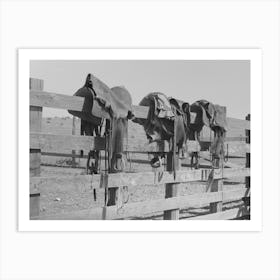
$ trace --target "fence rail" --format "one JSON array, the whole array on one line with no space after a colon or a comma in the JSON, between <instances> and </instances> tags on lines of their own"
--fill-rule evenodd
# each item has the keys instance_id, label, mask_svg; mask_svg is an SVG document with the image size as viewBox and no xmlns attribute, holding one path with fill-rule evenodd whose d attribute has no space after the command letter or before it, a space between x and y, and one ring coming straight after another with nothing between
<instances>
[{"instance_id":1,"label":"fence rail","mask_svg":"<svg viewBox=\"0 0 280 280\"><path fill-rule=\"evenodd\" d=\"M231 201L240 199L240 197L247 197L250 193L248 188L244 187L234 190L230 191L226 191L207 193L202 193L184 196L173 197L169 198L140 202L126 204L120 207L117 206L101 207L90 209L76 211L50 216L43 217L43 219L61 219L65 220L70 219L70 220L81 219L92 219L96 220L105 219L121 219L133 217L141 216L158 212L162 212L168 210L177 209L177 208L181 209L189 207L203 207L209 205L210 203Z\"/></svg>"},{"instance_id":2,"label":"fence rail","mask_svg":"<svg viewBox=\"0 0 280 280\"><path fill-rule=\"evenodd\" d=\"M189 170L185 171L181 170L176 172L176 177L174 180L174 173L166 171L162 172L158 172L114 173L109 175L108 180L108 188L114 188L117 186L126 186L133 187L145 185L155 185L173 183L183 183L199 181L207 181L211 172L213 172L209 169L201 169L197 170ZM32 177L30 180L30 184L33 189L34 185L38 188L42 188L47 185L56 185L56 190L65 191L78 188L81 190L105 188L102 182L102 175L98 174L96 175L79 175L68 177L70 176L62 176ZM227 168L222 171L218 170L216 174L214 171L213 179L221 179L241 177L250 176L250 168L243 167L245 168Z\"/></svg>"},{"instance_id":3,"label":"fence rail","mask_svg":"<svg viewBox=\"0 0 280 280\"><path fill-rule=\"evenodd\" d=\"M250 213L248 204L240 208L223 211L223 203L244 198L250 200L250 118L238 121L246 131L246 137L232 137L227 139L228 143L232 141L246 141L246 166L239 168L228 168L213 170L209 168L194 170L177 170L175 179L170 167L170 160L169 143L163 141L159 144L136 144L130 143L125 147L125 151L136 153L167 152L167 171L159 172L153 172L121 173L110 174L106 178L101 174L95 175L49 176L45 177L40 176L41 154L81 157L77 154L55 153L53 151L67 150L71 151L80 150L105 150L105 139L101 137L70 135L45 134L41 131L43 107L47 107L78 111L82 110L84 98L53 93L43 91L43 81L35 79L30 79L30 219L118 219L131 218L164 211L164 219L179 219L179 210L191 207L198 207L209 206L210 214L190 218L194 219L226 219L239 218ZM40 190L50 185L55 192L85 192L95 189L104 189L104 181L107 181L106 186L115 196L115 205L88 209L47 216L40 216ZM134 187L144 185L151 185L156 186L165 184L165 198L124 204L120 198L121 186ZM197 194L178 196L178 185L186 182L200 182L207 185L206 192ZM245 182L236 186L234 190L223 190L223 178L246 177ZM147 118L148 108L141 106L133 106L134 115L138 118ZM188 141L188 152L197 151L197 141ZM96 108L95 112L98 117L109 118L108 114ZM206 148L210 146L210 141L205 138L202 142Z\"/></svg>"},{"instance_id":4,"label":"fence rail","mask_svg":"<svg viewBox=\"0 0 280 280\"><path fill-rule=\"evenodd\" d=\"M30 105L40 107L48 107L52 108L61 109L72 110L81 112L83 107L84 99L83 97L65 95L37 90L30 90ZM148 114L148 107L142 106L133 105L133 112L136 118L141 118L146 119ZM93 108L93 109L97 117L110 118L107 112L101 111L99 107L97 106ZM246 120L242 120L238 119L244 128L250 130L250 121Z\"/></svg>"},{"instance_id":5,"label":"fence rail","mask_svg":"<svg viewBox=\"0 0 280 280\"><path fill-rule=\"evenodd\" d=\"M54 134L46 133L30 132L30 148L35 149L39 149L42 151L60 151L62 146L64 150L83 150L87 151L92 150L105 150L105 138L103 137L88 136L68 135ZM161 142L148 144L148 143L139 144L129 143L124 147L124 151L128 152L137 153L165 152L169 152L169 143L166 141L159 141ZM197 151L197 141L187 141L187 152ZM201 141L206 147L202 150L208 150L210 145L210 141L205 141ZM249 151L251 146L244 144L246 150ZM230 143L227 139L226 144ZM205 145L206 142L209 145Z\"/></svg>"}]
</instances>

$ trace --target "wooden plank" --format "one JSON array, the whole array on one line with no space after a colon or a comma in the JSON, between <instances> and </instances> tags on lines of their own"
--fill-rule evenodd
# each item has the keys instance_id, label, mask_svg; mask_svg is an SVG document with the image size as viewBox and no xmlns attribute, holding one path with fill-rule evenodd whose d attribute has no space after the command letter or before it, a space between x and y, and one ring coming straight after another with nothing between
<instances>
[{"instance_id":1,"label":"wooden plank","mask_svg":"<svg viewBox=\"0 0 280 280\"><path fill-rule=\"evenodd\" d=\"M29 81L29 88L31 91L36 90L37 90L39 95L40 95L40 92L43 91L44 85L44 81L42 79L30 78ZM39 106L44 107L40 105L35 105L30 103L30 105Z\"/></svg>"},{"instance_id":2,"label":"wooden plank","mask_svg":"<svg viewBox=\"0 0 280 280\"><path fill-rule=\"evenodd\" d=\"M146 119L148 115L149 107L143 106L141 106L133 105L133 113L135 117L139 118Z\"/></svg>"},{"instance_id":3,"label":"wooden plank","mask_svg":"<svg viewBox=\"0 0 280 280\"><path fill-rule=\"evenodd\" d=\"M246 143L250 143L251 142L250 139L251 139L250 135L251 133L250 132L250 128L246 128L245 131L246 139ZM250 114L248 114L245 119L246 121L250 121Z\"/></svg>"},{"instance_id":4,"label":"wooden plank","mask_svg":"<svg viewBox=\"0 0 280 280\"><path fill-rule=\"evenodd\" d=\"M212 177L211 173L208 180L209 184L209 191L212 192L219 192L223 191L223 178L218 178L220 179L215 178L214 174L213 175ZM209 208L211 213L221 212L223 207L223 201L218 202L210 203L210 207ZM218 157L214 159L214 163L218 166L223 165L223 157L222 159ZM226 107L224 107L224 112L226 116ZM213 174L214 172L215 174L215 169L213 169ZM223 168L221 171L222 171L223 174Z\"/></svg>"},{"instance_id":5,"label":"wooden plank","mask_svg":"<svg viewBox=\"0 0 280 280\"><path fill-rule=\"evenodd\" d=\"M35 90L30 90L30 105L53 108L71 110L81 112L83 107L84 99L83 97L74 96L55 93L49 92L43 92ZM147 118L149 108L144 106L133 106L133 111L134 115L138 118ZM107 112L101 111L97 106L94 110L97 117L110 118Z\"/></svg>"},{"instance_id":6,"label":"wooden plank","mask_svg":"<svg viewBox=\"0 0 280 280\"><path fill-rule=\"evenodd\" d=\"M39 132L41 131L42 121L42 106L30 106L29 121L30 131L34 131ZM30 177L35 176L40 176L41 156L41 152L40 148L33 149L30 145L30 159L29 163ZM39 216L40 212L40 193L36 187L30 188L29 209L29 214L30 218L35 216ZM39 94L43 89L43 80L35 79L30 79L29 84L30 90L37 89Z\"/></svg>"},{"instance_id":7,"label":"wooden plank","mask_svg":"<svg viewBox=\"0 0 280 280\"><path fill-rule=\"evenodd\" d=\"M179 159L177 154L174 159L174 157L173 152L169 152L167 155L167 171L174 172L174 170L175 168L176 172L175 175L178 171L179 167ZM178 196L178 184L176 183L167 183L165 186L165 198L172 198ZM164 220L178 220L179 218L179 208L175 207L176 208L171 208L172 210L167 209L169 210L164 211ZM173 172L173 175L174 177L174 173Z\"/></svg>"},{"instance_id":8,"label":"wooden plank","mask_svg":"<svg viewBox=\"0 0 280 280\"><path fill-rule=\"evenodd\" d=\"M61 109L73 110L81 112L83 107L84 99L83 97L74 96L55 93L37 90L31 90L30 93L30 105L43 107L47 107Z\"/></svg>"},{"instance_id":9,"label":"wooden plank","mask_svg":"<svg viewBox=\"0 0 280 280\"><path fill-rule=\"evenodd\" d=\"M50 152L61 151L61 146L64 150L68 149L70 151L78 149L88 151L92 149L100 150L104 150L105 146L105 139L101 137L88 136L70 135L65 135L51 134L31 132L30 135L30 147L34 149L40 149L44 152ZM126 146L124 150L131 153L146 153L169 152L169 145L167 141L160 141L161 144L153 143L149 144L149 143L138 144L136 145L131 142ZM196 150L197 145L193 141L187 144L188 151L192 151ZM247 150L250 150L250 144L248 144ZM204 153L202 151L201 155ZM209 154L205 154L206 156Z\"/></svg>"},{"instance_id":10,"label":"wooden plank","mask_svg":"<svg viewBox=\"0 0 280 280\"><path fill-rule=\"evenodd\" d=\"M105 139L102 137L88 136L70 135L48 134L44 133L40 133L30 132L30 146L34 149L40 149L45 152L57 151L65 150L83 150L88 151L93 149L98 150L105 150ZM153 152L164 152L169 151L169 149L167 141L162 141L161 149L157 148L157 143L153 143L149 144L147 143L135 145L133 143L129 143L124 150L128 152L136 152L138 151L142 153Z\"/></svg>"},{"instance_id":11,"label":"wooden plank","mask_svg":"<svg viewBox=\"0 0 280 280\"><path fill-rule=\"evenodd\" d=\"M242 187L235 187L237 188L229 191L223 191L222 201L225 202L234 201L242 199L244 197L250 197L250 190L243 185Z\"/></svg>"},{"instance_id":12,"label":"wooden plank","mask_svg":"<svg viewBox=\"0 0 280 280\"><path fill-rule=\"evenodd\" d=\"M34 90L30 90L30 105L43 107L47 107L60 109L73 110L81 112L83 107L84 99L83 97L79 97L70 95L65 95L56 93ZM146 119L148 114L148 108L144 106L133 105L133 111L136 118L141 118ZM238 120L246 129L250 129L250 122L245 120L241 120L232 118L227 118L229 119ZM100 117L109 118L107 113L96 108L96 114Z\"/></svg>"},{"instance_id":13,"label":"wooden plank","mask_svg":"<svg viewBox=\"0 0 280 280\"><path fill-rule=\"evenodd\" d=\"M198 141L190 140L188 140L186 144L187 152L190 153L195 152L199 152L201 150L201 146L202 145L205 145L204 146L203 147L206 149L205 147L208 146L208 141L206 142L202 142L205 143L207 144L204 144L206 145L202 144L201 142L201 145L200 146L200 143Z\"/></svg>"},{"instance_id":14,"label":"wooden plank","mask_svg":"<svg viewBox=\"0 0 280 280\"><path fill-rule=\"evenodd\" d=\"M223 180L221 179L213 179L210 185L210 192L219 192L223 190ZM218 202L210 203L210 212L213 213L222 211L223 203L221 200L220 202Z\"/></svg>"},{"instance_id":15,"label":"wooden plank","mask_svg":"<svg viewBox=\"0 0 280 280\"><path fill-rule=\"evenodd\" d=\"M74 115L72 118L72 135L76 135L76 118ZM76 167L76 156L75 158L76 154L76 150L72 150L72 167Z\"/></svg>"},{"instance_id":16,"label":"wooden plank","mask_svg":"<svg viewBox=\"0 0 280 280\"><path fill-rule=\"evenodd\" d=\"M149 152L153 153L162 152L169 152L169 145L168 141L162 141L150 143L146 142L144 142L140 144L139 143L135 144L134 142L130 141L124 150L131 153L145 153Z\"/></svg>"},{"instance_id":17,"label":"wooden plank","mask_svg":"<svg viewBox=\"0 0 280 280\"><path fill-rule=\"evenodd\" d=\"M33 89L30 93L30 104L36 106L47 107L61 109L71 110L81 112L83 107L84 99L83 97L73 96L49 92L41 92ZM133 106L133 112L137 118L147 118L149 108L142 106ZM108 113L102 110L97 106L93 108L96 117L110 118Z\"/></svg>"},{"instance_id":18,"label":"wooden plank","mask_svg":"<svg viewBox=\"0 0 280 280\"><path fill-rule=\"evenodd\" d=\"M176 175L176 179L175 181L173 173L167 172L148 172L126 173L117 173L108 175L108 187L125 186L135 187L141 185L156 185L177 182L190 182L199 180L203 178L202 170L191 170L187 172L183 171L178 171ZM31 178L31 183L36 184L40 189L47 185L54 185L62 191L72 190L72 184L76 189L75 184L90 188L100 188L101 174L97 174L95 175L83 175L61 176L57 176L37 177ZM208 169L204 171L209 172Z\"/></svg>"},{"instance_id":19,"label":"wooden plank","mask_svg":"<svg viewBox=\"0 0 280 280\"><path fill-rule=\"evenodd\" d=\"M42 217L39 219L54 220L98 220L103 219L104 213L106 211L106 218L110 220L115 219L120 219L132 217L139 217L144 215L149 214L166 211L167 210L188 208L189 207L202 207L216 201L221 201L223 197L236 199L237 195L239 195L241 199L246 192L246 188L241 188L243 189L238 190L222 192L204 193L175 197L164 199L159 199L150 201L138 202L133 203L125 204L121 207L115 206L106 207L106 210L103 207L93 208L54 215L52 216Z\"/></svg>"},{"instance_id":20,"label":"wooden plank","mask_svg":"<svg viewBox=\"0 0 280 280\"><path fill-rule=\"evenodd\" d=\"M246 168L250 168L251 157L250 150L246 152L246 161L245 166ZM246 144L249 145L250 145L251 134L249 129L248 131L246 128L245 132L246 136ZM250 190L250 176L246 176L245 179L245 184L249 192ZM249 211L250 207L250 198L246 199L245 198L244 202L246 206L248 211ZM250 121L250 115L249 113L246 117L246 120Z\"/></svg>"},{"instance_id":21,"label":"wooden plank","mask_svg":"<svg viewBox=\"0 0 280 280\"><path fill-rule=\"evenodd\" d=\"M212 214L201 215L199 216L188 218L186 219L193 220L227 220L239 218L243 216L245 216L249 214L244 207L239 207L237 208L236 208L219 212Z\"/></svg>"},{"instance_id":22,"label":"wooden plank","mask_svg":"<svg viewBox=\"0 0 280 280\"><path fill-rule=\"evenodd\" d=\"M94 149L97 150L104 150L105 146L105 142L104 138L100 137L87 136L69 135L60 135L52 134L36 133L30 132L30 147L34 149L40 149L43 151L53 151L70 150L68 151L75 150L82 150L89 151Z\"/></svg>"},{"instance_id":23,"label":"wooden plank","mask_svg":"<svg viewBox=\"0 0 280 280\"><path fill-rule=\"evenodd\" d=\"M108 179L108 187L125 186L135 187L140 185L155 185L171 183L182 183L207 180L211 169L200 169L198 170L177 171L175 180L173 173L165 171L166 172L149 172L127 173L121 173L109 174ZM86 190L93 188L101 188L100 183L101 177L100 173L95 175L85 175L59 176L36 177L30 178L30 183L37 186L40 189L51 185L59 191ZM227 176L228 179L235 176L234 170L239 178L241 174L248 174L251 170L244 168L239 168L235 169L230 169L231 176ZM214 178L221 178L222 173L216 173Z\"/></svg>"},{"instance_id":24,"label":"wooden plank","mask_svg":"<svg viewBox=\"0 0 280 280\"><path fill-rule=\"evenodd\" d=\"M30 117L29 119L30 131L41 132L42 124L42 107L30 106Z\"/></svg>"},{"instance_id":25,"label":"wooden plank","mask_svg":"<svg viewBox=\"0 0 280 280\"><path fill-rule=\"evenodd\" d=\"M40 175L41 159L41 150L39 149L30 149L30 157L29 166L30 176L38 176Z\"/></svg>"},{"instance_id":26,"label":"wooden plank","mask_svg":"<svg viewBox=\"0 0 280 280\"><path fill-rule=\"evenodd\" d=\"M242 168L224 168L223 171L219 170L219 169L215 171L215 178L219 179L220 178L232 178L241 177L250 176L250 168L244 168L240 167Z\"/></svg>"}]
</instances>

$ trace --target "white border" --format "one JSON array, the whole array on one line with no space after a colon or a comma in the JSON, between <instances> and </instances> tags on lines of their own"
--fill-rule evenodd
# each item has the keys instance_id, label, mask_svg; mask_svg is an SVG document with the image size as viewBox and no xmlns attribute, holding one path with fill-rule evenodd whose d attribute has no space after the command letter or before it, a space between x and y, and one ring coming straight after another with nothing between
<instances>
[{"instance_id":1,"label":"white border","mask_svg":"<svg viewBox=\"0 0 280 280\"><path fill-rule=\"evenodd\" d=\"M262 113L262 96L261 49L20 49L18 52L19 105L18 121L19 137L18 145L19 157L18 167L19 172L18 199L19 203L18 208L18 230L21 231L260 231L262 228L262 160L261 156L262 144ZM193 220L167 221L98 221L94 220L86 221L82 220L78 221L55 221L29 220L29 164L27 164L29 157L29 97L29 70L30 60L104 60L119 59L172 60L176 59L185 60L251 60L251 113L252 117L251 122L251 183L252 187L251 206L251 220L223 221Z\"/></svg>"}]
</instances>

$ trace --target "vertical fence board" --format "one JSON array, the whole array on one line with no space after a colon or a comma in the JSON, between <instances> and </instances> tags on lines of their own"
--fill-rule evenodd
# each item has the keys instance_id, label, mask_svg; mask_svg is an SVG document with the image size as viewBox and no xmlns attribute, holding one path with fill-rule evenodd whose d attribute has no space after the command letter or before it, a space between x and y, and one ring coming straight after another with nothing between
<instances>
[{"instance_id":1,"label":"vertical fence board","mask_svg":"<svg viewBox=\"0 0 280 280\"><path fill-rule=\"evenodd\" d=\"M251 135L250 130L246 129L245 131L246 139L246 143L249 144L250 144L250 137L251 139L250 135L250 133ZM246 153L246 167L249 168L250 168L250 153ZM248 188L250 188L250 178L248 175L246 178L245 176L245 181L247 189ZM249 121L250 121L250 114L248 114L245 119Z\"/></svg>"},{"instance_id":2,"label":"vertical fence board","mask_svg":"<svg viewBox=\"0 0 280 280\"><path fill-rule=\"evenodd\" d=\"M244 197L243 200L245 204L245 207L249 207L247 209L248 211L246 212L249 212L250 202L250 196L248 197ZM250 134L251 134L249 129L247 129L245 130L246 140L246 144L250 144ZM250 168L250 152L248 153L247 151L246 156L246 168ZM245 184L246 188L250 189L250 176L246 176L245 179ZM248 121L250 121L250 114L248 114L245 119Z\"/></svg>"},{"instance_id":3,"label":"vertical fence board","mask_svg":"<svg viewBox=\"0 0 280 280\"><path fill-rule=\"evenodd\" d=\"M165 185L165 198L168 198L178 196L178 183L169 183ZM179 218L179 209L173 209L175 210L170 210L164 211L164 220L178 220ZM173 171L173 152L169 152L168 154L167 152L167 171ZM175 159L175 169L178 170L179 168L179 161L178 154Z\"/></svg>"},{"instance_id":4,"label":"vertical fence board","mask_svg":"<svg viewBox=\"0 0 280 280\"><path fill-rule=\"evenodd\" d=\"M209 191L212 192L216 192L223 191L223 179L211 179L209 183ZM221 212L223 207L223 201L218 202L210 203L210 213L212 213ZM228 109L224 106L223 105L223 109L226 115L227 110ZM219 167L220 165L220 160L224 160L223 159L219 159L217 163L216 163ZM220 171L221 173L223 169L220 169ZM215 169L213 169L213 172L215 172Z\"/></svg>"},{"instance_id":5,"label":"vertical fence board","mask_svg":"<svg viewBox=\"0 0 280 280\"><path fill-rule=\"evenodd\" d=\"M223 179L213 179L211 180L209 188L210 192L216 192L223 191ZM222 210L223 204L222 200L221 202L218 202L210 203L210 213L214 213L223 211Z\"/></svg>"},{"instance_id":6,"label":"vertical fence board","mask_svg":"<svg viewBox=\"0 0 280 280\"><path fill-rule=\"evenodd\" d=\"M119 209L123 203L123 193L125 190L125 186L115 186L117 187L110 188L106 191L108 191L108 201L107 206L111 206L116 205ZM122 128L126 127L126 131L124 133L124 139L118 143L116 143L119 136L117 136L119 132L118 131L118 126L117 122L111 120L112 122L111 126L112 128L112 134L109 143L106 144L107 148L110 145L115 145L119 147L115 148L116 150L120 150L124 151L126 148L126 144L127 144L125 140L128 134L128 124ZM111 160L109 171L109 173L114 172L116 172L113 167L115 165L119 165L123 164L120 162L125 161L126 164L126 159L124 159L124 154L122 151L122 158L116 158L116 155L113 154ZM122 144L122 148L120 147ZM117 152L112 152L115 153Z\"/></svg>"},{"instance_id":7,"label":"vertical fence board","mask_svg":"<svg viewBox=\"0 0 280 280\"><path fill-rule=\"evenodd\" d=\"M77 117L73 116L72 123L72 135L76 135L76 118ZM76 151L74 150L72 150L72 156L73 154L72 161L72 167L76 167L76 157L75 159Z\"/></svg>"},{"instance_id":8,"label":"vertical fence board","mask_svg":"<svg viewBox=\"0 0 280 280\"><path fill-rule=\"evenodd\" d=\"M42 120L42 107L34 106L30 106L30 131L35 132L41 132ZM41 150L39 149L30 149L30 176L39 176L40 174L41 156ZM30 192L30 218L34 217L39 216L40 208L40 193L38 189L32 189L31 187ZM43 80L36 79L30 78L30 90L38 90L42 91L43 89Z\"/></svg>"}]
</instances>

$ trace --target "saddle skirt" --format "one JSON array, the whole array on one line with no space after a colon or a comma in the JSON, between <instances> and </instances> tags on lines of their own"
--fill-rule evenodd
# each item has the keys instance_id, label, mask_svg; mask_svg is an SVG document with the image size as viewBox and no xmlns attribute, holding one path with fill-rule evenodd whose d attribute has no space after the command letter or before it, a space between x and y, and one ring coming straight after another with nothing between
<instances>
[{"instance_id":1,"label":"saddle skirt","mask_svg":"<svg viewBox=\"0 0 280 280\"><path fill-rule=\"evenodd\" d=\"M123 118L132 117L132 99L130 94L127 89L121 86L118 86L111 89L107 85L91 74L88 74L86 80L85 85L76 92L73 96L79 96L84 97L84 102L82 112L72 111L74 110L68 110L69 113L82 119L90 122L96 125L101 125L101 118L95 116L96 107L98 107L102 110L108 112L111 117L118 119Z\"/></svg>"},{"instance_id":2,"label":"saddle skirt","mask_svg":"<svg viewBox=\"0 0 280 280\"><path fill-rule=\"evenodd\" d=\"M84 102L83 107L81 112L78 111L68 110L69 113L83 120L91 123L96 126L100 126L102 121L102 119L93 115L92 112L93 104L96 103L96 100L94 100L94 95L93 97L92 90L87 86L87 82L84 86L74 93L74 96L84 97Z\"/></svg>"},{"instance_id":3,"label":"saddle skirt","mask_svg":"<svg viewBox=\"0 0 280 280\"><path fill-rule=\"evenodd\" d=\"M175 137L176 144L180 147L183 145L186 139L187 123L184 112L183 113L182 104L188 104L177 100L173 98L169 98L162 93L158 92L154 92L149 94L143 98L139 104L141 106L148 106L149 110L148 115L146 120L142 119L134 119L134 122L138 123L143 126L146 133L148 139L152 142L162 140L166 140L170 141L171 137Z\"/></svg>"},{"instance_id":4,"label":"saddle skirt","mask_svg":"<svg viewBox=\"0 0 280 280\"><path fill-rule=\"evenodd\" d=\"M226 113L224 107L223 107L219 105L215 104L214 106L215 110L213 119L212 124L213 127L219 127L226 131L228 130L228 126L226 118Z\"/></svg>"},{"instance_id":5,"label":"saddle skirt","mask_svg":"<svg viewBox=\"0 0 280 280\"><path fill-rule=\"evenodd\" d=\"M143 126L146 133L147 137L150 142L162 140L169 140L173 133L174 127L173 129L173 124L175 116L168 99L163 93L155 92L149 94L142 99L139 104L141 106L145 106L149 107L147 119L141 119L135 118L133 121Z\"/></svg>"},{"instance_id":6,"label":"saddle skirt","mask_svg":"<svg viewBox=\"0 0 280 280\"><path fill-rule=\"evenodd\" d=\"M132 114L132 99L130 94L126 88L122 86L113 87L111 90L107 85L91 74L89 74L88 77L90 83L95 95L96 99L102 108L109 113L111 117L116 119L123 118L127 118L129 114Z\"/></svg>"},{"instance_id":7,"label":"saddle skirt","mask_svg":"<svg viewBox=\"0 0 280 280\"><path fill-rule=\"evenodd\" d=\"M225 108L219 105L215 105L205 100L198 100L190 106L190 115L194 114L194 118L192 118L191 125L192 130L201 131L202 127L205 125L209 127L214 130L218 128L225 132L228 129L226 117L226 113Z\"/></svg>"}]
</instances>

